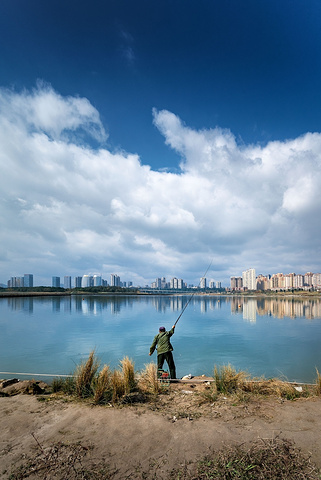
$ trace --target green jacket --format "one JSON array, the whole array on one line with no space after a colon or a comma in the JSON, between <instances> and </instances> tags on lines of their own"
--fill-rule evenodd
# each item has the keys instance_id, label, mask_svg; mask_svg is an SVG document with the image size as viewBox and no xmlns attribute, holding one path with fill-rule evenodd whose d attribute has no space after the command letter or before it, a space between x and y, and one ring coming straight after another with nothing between
<instances>
[{"instance_id":1,"label":"green jacket","mask_svg":"<svg viewBox=\"0 0 321 480\"><path fill-rule=\"evenodd\" d=\"M157 334L154 338L154 339L150 348L150 354L151 354L155 351L156 345L157 347L157 354L160 354L165 353L169 351L173 351L173 348L170 342L170 338L174 333L174 328L173 328L169 331L161 332Z\"/></svg>"}]
</instances>

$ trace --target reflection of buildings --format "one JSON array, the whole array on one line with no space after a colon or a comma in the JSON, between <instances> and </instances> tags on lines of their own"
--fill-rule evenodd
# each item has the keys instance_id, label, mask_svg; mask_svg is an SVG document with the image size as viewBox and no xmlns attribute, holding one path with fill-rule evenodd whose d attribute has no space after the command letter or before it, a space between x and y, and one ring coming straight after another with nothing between
<instances>
[{"instance_id":1,"label":"reflection of buildings","mask_svg":"<svg viewBox=\"0 0 321 480\"><path fill-rule=\"evenodd\" d=\"M31 314L33 313L34 303L34 299L31 297L16 297L10 298L9 296L8 301L8 306L9 306L11 310L16 311L22 310L26 313Z\"/></svg>"},{"instance_id":2,"label":"reflection of buildings","mask_svg":"<svg viewBox=\"0 0 321 480\"><path fill-rule=\"evenodd\" d=\"M200 305L200 309L201 313L206 313L207 311L207 303L206 299L202 298L199 301Z\"/></svg>"},{"instance_id":3,"label":"reflection of buildings","mask_svg":"<svg viewBox=\"0 0 321 480\"><path fill-rule=\"evenodd\" d=\"M286 317L291 318L302 317L311 318L321 318L321 300L319 299L278 298L258 298L234 297L231 300L231 313L243 313L243 318L247 320L255 321L257 315L270 315L277 318L282 318Z\"/></svg>"},{"instance_id":4,"label":"reflection of buildings","mask_svg":"<svg viewBox=\"0 0 321 480\"><path fill-rule=\"evenodd\" d=\"M244 319L252 322L256 322L257 303L256 299L247 298L244 303L243 306L243 317Z\"/></svg>"},{"instance_id":5,"label":"reflection of buildings","mask_svg":"<svg viewBox=\"0 0 321 480\"><path fill-rule=\"evenodd\" d=\"M52 298L52 311L56 313L58 313L60 311L61 299L63 297L57 296Z\"/></svg>"},{"instance_id":6,"label":"reflection of buildings","mask_svg":"<svg viewBox=\"0 0 321 480\"><path fill-rule=\"evenodd\" d=\"M101 315L106 311L113 315L118 315L123 308L128 309L140 303L153 306L157 312L165 314L169 312L181 313L189 301L189 308L194 308L204 314L212 310L224 308L224 304L229 303L232 314L241 314L244 320L255 322L258 316L272 316L276 318L305 318L310 319L321 318L321 298L272 297L265 297L261 296L255 297L241 296L207 296L197 295L192 297L187 295L164 295L135 297L129 296L93 296L87 295L83 297L79 295L72 296L55 296L49 299L35 299L31 297L11 297L7 298L8 306L13 310L23 310L27 313L32 314L34 309L40 302L51 301L52 311L58 313L62 310L65 314L70 313L74 310L80 314L86 315L90 314Z\"/></svg>"},{"instance_id":7,"label":"reflection of buildings","mask_svg":"<svg viewBox=\"0 0 321 480\"><path fill-rule=\"evenodd\" d=\"M70 296L67 296L63 298L64 308L64 313L71 313L72 305L72 300Z\"/></svg>"}]
</instances>

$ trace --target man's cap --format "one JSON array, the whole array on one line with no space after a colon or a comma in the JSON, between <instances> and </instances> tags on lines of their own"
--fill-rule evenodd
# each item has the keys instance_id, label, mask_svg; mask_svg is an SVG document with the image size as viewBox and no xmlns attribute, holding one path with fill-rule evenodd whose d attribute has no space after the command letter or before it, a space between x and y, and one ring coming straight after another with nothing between
<instances>
[{"instance_id":1,"label":"man's cap","mask_svg":"<svg viewBox=\"0 0 321 480\"><path fill-rule=\"evenodd\" d=\"M159 328L160 333L161 332L165 332L165 326L164 328L163 326Z\"/></svg>"}]
</instances>

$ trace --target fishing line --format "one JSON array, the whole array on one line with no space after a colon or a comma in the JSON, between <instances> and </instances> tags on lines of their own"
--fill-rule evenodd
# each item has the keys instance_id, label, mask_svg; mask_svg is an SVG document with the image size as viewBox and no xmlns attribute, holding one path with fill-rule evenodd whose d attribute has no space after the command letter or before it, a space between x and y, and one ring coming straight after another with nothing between
<instances>
[{"instance_id":1,"label":"fishing line","mask_svg":"<svg viewBox=\"0 0 321 480\"><path fill-rule=\"evenodd\" d=\"M182 311L177 319L174 324L175 327L177 323L183 314L187 307L190 302L195 294L196 294L196 291L194 291L192 295L191 295L189 299L183 308ZM199 286L201 281L206 275L212 264L213 260L214 259L212 259L204 274L201 278L200 283L199 281L198 288Z\"/></svg>"}]
</instances>

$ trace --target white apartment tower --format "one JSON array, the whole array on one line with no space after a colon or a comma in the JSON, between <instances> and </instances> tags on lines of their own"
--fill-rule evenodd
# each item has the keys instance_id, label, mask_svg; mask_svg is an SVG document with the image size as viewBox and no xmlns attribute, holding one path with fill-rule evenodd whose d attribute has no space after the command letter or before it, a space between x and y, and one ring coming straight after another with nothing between
<instances>
[{"instance_id":1,"label":"white apartment tower","mask_svg":"<svg viewBox=\"0 0 321 480\"><path fill-rule=\"evenodd\" d=\"M247 288L249 290L256 290L256 274L255 269L252 268L242 272L242 274L243 288Z\"/></svg>"}]
</instances>

